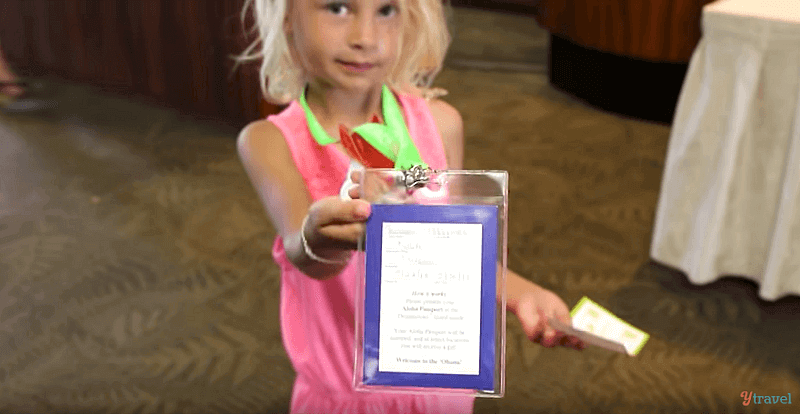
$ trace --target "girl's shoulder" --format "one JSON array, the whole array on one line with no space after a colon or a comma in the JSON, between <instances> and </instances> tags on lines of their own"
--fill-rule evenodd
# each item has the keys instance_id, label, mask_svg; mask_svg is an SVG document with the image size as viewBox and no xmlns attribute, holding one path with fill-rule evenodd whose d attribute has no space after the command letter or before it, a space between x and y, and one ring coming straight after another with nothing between
<instances>
[{"instance_id":1,"label":"girl's shoulder","mask_svg":"<svg viewBox=\"0 0 800 414\"><path fill-rule=\"evenodd\" d=\"M463 121L459 111L451 105L439 98L447 94L443 90L437 89L427 91L412 90L401 95L401 99L407 103L418 108L424 108L431 114L441 134L445 136L445 131L460 130L463 128Z\"/></svg>"},{"instance_id":2,"label":"girl's shoulder","mask_svg":"<svg viewBox=\"0 0 800 414\"><path fill-rule=\"evenodd\" d=\"M427 104L432 115L438 126L443 126L448 127L445 129L451 129L454 127L462 125L463 121L460 112L450 104L440 99L432 99L430 100L426 100Z\"/></svg>"},{"instance_id":3,"label":"girl's shoulder","mask_svg":"<svg viewBox=\"0 0 800 414\"><path fill-rule=\"evenodd\" d=\"M433 119L441 136L442 141L449 167L456 169L461 169L463 162L463 149L464 143L463 120L458 110L448 103L439 99L425 100Z\"/></svg>"},{"instance_id":4,"label":"girl's shoulder","mask_svg":"<svg viewBox=\"0 0 800 414\"><path fill-rule=\"evenodd\" d=\"M242 154L250 155L255 152L271 149L278 149L282 146L288 149L282 133L278 127L272 122L264 119L249 123L240 132L237 139L237 148L241 156Z\"/></svg>"},{"instance_id":5,"label":"girl's shoulder","mask_svg":"<svg viewBox=\"0 0 800 414\"><path fill-rule=\"evenodd\" d=\"M248 124L240 133L237 139L237 148L240 159L245 169L252 179L265 178L269 177L275 179L285 174L296 170L290 150L281 130L273 123L267 120L260 120Z\"/></svg>"},{"instance_id":6,"label":"girl's shoulder","mask_svg":"<svg viewBox=\"0 0 800 414\"><path fill-rule=\"evenodd\" d=\"M280 153L286 152L288 155L289 149L284 134L284 129L278 125L290 125L298 116L296 108L292 104L288 106L276 114L271 115L264 119L257 120L250 123L241 130L237 139L237 145L240 155L243 153L251 153L255 151L276 151Z\"/></svg>"}]
</instances>

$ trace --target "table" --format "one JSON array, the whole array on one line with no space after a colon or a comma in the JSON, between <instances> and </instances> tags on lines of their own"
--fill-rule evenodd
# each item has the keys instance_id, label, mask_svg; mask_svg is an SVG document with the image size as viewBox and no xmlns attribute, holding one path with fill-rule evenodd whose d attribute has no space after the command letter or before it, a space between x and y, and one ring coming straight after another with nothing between
<instances>
[{"instance_id":1,"label":"table","mask_svg":"<svg viewBox=\"0 0 800 414\"><path fill-rule=\"evenodd\" d=\"M707 284L723 276L742 276L759 284L759 297L772 301L789 294L800 295L800 124L800 2L792 0L721 0L704 7L702 17L703 36L691 59L678 102L670 138L650 253L653 260L684 271L693 284Z\"/></svg>"}]
</instances>

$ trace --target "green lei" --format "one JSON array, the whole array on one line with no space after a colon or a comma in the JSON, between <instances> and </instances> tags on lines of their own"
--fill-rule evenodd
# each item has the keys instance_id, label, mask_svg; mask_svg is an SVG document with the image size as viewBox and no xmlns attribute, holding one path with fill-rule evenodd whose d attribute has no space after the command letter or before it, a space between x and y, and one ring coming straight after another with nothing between
<instances>
[{"instance_id":1,"label":"green lei","mask_svg":"<svg viewBox=\"0 0 800 414\"><path fill-rule=\"evenodd\" d=\"M423 162L406 126L400 107L388 86L382 85L382 108L385 124L367 123L353 129L353 132L358 134L377 150L389 159L395 162L395 169L407 170L416 165L427 169L427 165ZM304 110L309 128L312 135L319 145L328 145L338 141L331 138L319 123L307 104L304 90L299 99L300 104Z\"/></svg>"}]
</instances>

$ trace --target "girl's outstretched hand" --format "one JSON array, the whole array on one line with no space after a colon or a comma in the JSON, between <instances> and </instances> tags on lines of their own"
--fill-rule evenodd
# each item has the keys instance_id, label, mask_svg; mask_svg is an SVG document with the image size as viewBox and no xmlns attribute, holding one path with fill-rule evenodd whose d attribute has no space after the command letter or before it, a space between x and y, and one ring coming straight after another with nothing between
<instances>
[{"instance_id":1,"label":"girl's outstretched hand","mask_svg":"<svg viewBox=\"0 0 800 414\"><path fill-rule=\"evenodd\" d=\"M584 349L585 345L581 340L573 336L569 336L552 328L548 322L548 317L553 317L571 326L571 320L567 306L559 296L548 290L528 282L515 293L515 306L510 310L515 313L521 323L526 336L532 341L546 347L563 346L578 350Z\"/></svg>"},{"instance_id":2,"label":"girl's outstretched hand","mask_svg":"<svg viewBox=\"0 0 800 414\"><path fill-rule=\"evenodd\" d=\"M365 201L356 199L352 200L343 200L337 196L331 196L319 200L310 206L303 231L306 240L311 250L324 257L335 256L345 250L357 250L358 242L364 237L365 223L371 212L370 204Z\"/></svg>"}]
</instances>

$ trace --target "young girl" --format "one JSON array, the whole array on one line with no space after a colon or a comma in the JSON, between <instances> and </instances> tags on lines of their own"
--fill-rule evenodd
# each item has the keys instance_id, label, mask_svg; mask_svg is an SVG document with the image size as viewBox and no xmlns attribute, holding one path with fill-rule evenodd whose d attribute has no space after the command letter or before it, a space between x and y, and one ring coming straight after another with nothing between
<instances>
[{"instance_id":1,"label":"young girl","mask_svg":"<svg viewBox=\"0 0 800 414\"><path fill-rule=\"evenodd\" d=\"M248 57L261 59L262 88L270 101L290 104L282 113L251 124L241 132L238 143L241 160L278 233L272 254L281 271L281 323L285 347L297 373L290 407L293 413L420 413L455 414L472 412L473 398L365 393L353 391L355 250L370 212L370 204L358 198L358 187L347 186L354 157L358 158L348 134L340 133L377 119L378 123L400 118L401 127L387 125L400 135L406 130L422 161L434 169L461 169L463 160L463 130L461 117L453 107L435 98L426 99L429 83L441 66L449 42L442 0L251 0L260 38ZM512 272L507 272L507 308L518 317L529 339L548 347L559 345L580 349L584 346L577 338L566 337L548 326L547 317L553 316L569 322L568 308L559 297Z\"/></svg>"}]
</instances>

